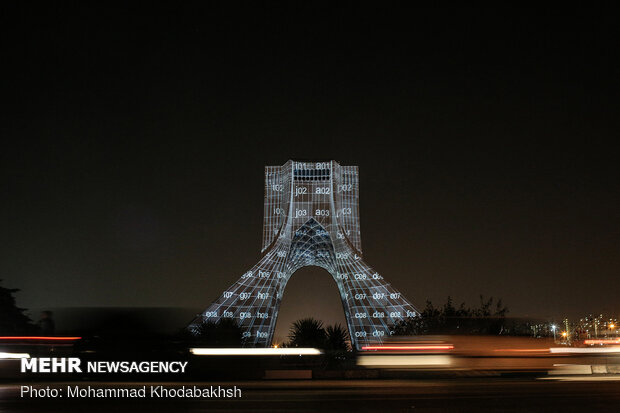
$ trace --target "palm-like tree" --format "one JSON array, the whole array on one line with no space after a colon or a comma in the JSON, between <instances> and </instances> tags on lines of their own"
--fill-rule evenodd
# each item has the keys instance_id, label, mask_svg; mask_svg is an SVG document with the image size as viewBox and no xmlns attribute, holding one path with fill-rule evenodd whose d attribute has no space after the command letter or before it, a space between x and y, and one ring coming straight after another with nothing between
<instances>
[{"instance_id":1,"label":"palm-like tree","mask_svg":"<svg viewBox=\"0 0 620 413\"><path fill-rule=\"evenodd\" d=\"M326 334L325 349L333 351L348 351L349 347L348 343L349 341L349 337L347 329L340 324L334 324L336 325L326 327Z\"/></svg>"},{"instance_id":2,"label":"palm-like tree","mask_svg":"<svg viewBox=\"0 0 620 413\"><path fill-rule=\"evenodd\" d=\"M323 348L327 337L322 321L310 317L298 320L293 323L289 332L289 347L302 347Z\"/></svg>"},{"instance_id":3,"label":"palm-like tree","mask_svg":"<svg viewBox=\"0 0 620 413\"><path fill-rule=\"evenodd\" d=\"M190 333L185 330L185 336L189 338L192 341L199 342L201 345L209 347L241 347L244 343L242 328L233 320L229 319L222 319L217 322L205 322L195 327L194 331Z\"/></svg>"}]
</instances>

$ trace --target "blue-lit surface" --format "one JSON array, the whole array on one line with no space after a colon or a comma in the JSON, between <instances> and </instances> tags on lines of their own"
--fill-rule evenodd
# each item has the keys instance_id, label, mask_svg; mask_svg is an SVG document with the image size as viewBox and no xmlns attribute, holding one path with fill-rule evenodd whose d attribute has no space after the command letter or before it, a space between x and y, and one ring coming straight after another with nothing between
<instances>
[{"instance_id":1,"label":"blue-lit surface","mask_svg":"<svg viewBox=\"0 0 620 413\"><path fill-rule=\"evenodd\" d=\"M358 206L358 171L356 166L341 166L335 161L317 163L288 161L284 166L268 166L265 170L265 211L263 225L263 258L248 271L189 325L190 331L200 323L228 318L236 320L243 329L247 346L264 347L271 345L279 308L287 282L296 270L306 266L318 266L327 270L333 277L339 289L352 343L358 349L365 345L380 342L391 334L394 324L406 317L414 316L417 312L409 302L362 259Z\"/></svg>"}]
</instances>

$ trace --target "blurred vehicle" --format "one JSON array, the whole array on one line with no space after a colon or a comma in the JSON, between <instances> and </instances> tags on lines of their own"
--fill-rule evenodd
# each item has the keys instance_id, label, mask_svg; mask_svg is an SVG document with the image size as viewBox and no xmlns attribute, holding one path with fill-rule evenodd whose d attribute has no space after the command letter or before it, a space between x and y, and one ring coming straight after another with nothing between
<instances>
[{"instance_id":1,"label":"blurred vehicle","mask_svg":"<svg viewBox=\"0 0 620 413\"><path fill-rule=\"evenodd\" d=\"M397 369L445 369L452 368L454 361L452 355L454 346L450 341L450 337L446 336L420 336L416 337L393 337L386 340L383 344L364 346L359 353L357 361L358 366L370 368Z\"/></svg>"},{"instance_id":2,"label":"blurred vehicle","mask_svg":"<svg viewBox=\"0 0 620 413\"><path fill-rule=\"evenodd\" d=\"M66 336L0 336L0 379L14 379L20 377L20 367L22 358L41 357L71 357L74 353L74 346L82 337Z\"/></svg>"},{"instance_id":3,"label":"blurred vehicle","mask_svg":"<svg viewBox=\"0 0 620 413\"><path fill-rule=\"evenodd\" d=\"M540 372L550 370L560 355L551 354L550 349L553 343L551 340L520 337L496 336L468 336L452 335L446 336L391 337L380 345L363 347L359 354L357 365L368 368L466 371L482 371L503 373L510 372Z\"/></svg>"}]
</instances>

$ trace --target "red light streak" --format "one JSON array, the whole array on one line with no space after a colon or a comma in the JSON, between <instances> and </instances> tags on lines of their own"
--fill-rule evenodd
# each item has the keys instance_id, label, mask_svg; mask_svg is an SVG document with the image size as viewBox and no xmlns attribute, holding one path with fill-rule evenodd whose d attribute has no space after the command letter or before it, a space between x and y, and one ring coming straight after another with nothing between
<instances>
[{"instance_id":1,"label":"red light streak","mask_svg":"<svg viewBox=\"0 0 620 413\"><path fill-rule=\"evenodd\" d=\"M81 339L81 337L57 337L37 336L0 336L0 340L29 340L64 341L72 341Z\"/></svg>"},{"instance_id":2,"label":"red light streak","mask_svg":"<svg viewBox=\"0 0 620 413\"><path fill-rule=\"evenodd\" d=\"M400 346L363 346L361 350L450 350L455 347L452 345L404 345Z\"/></svg>"},{"instance_id":3,"label":"red light streak","mask_svg":"<svg viewBox=\"0 0 620 413\"><path fill-rule=\"evenodd\" d=\"M546 352L551 351L547 348L541 348L539 349L496 349L493 351L500 352L498 351L515 352Z\"/></svg>"}]
</instances>

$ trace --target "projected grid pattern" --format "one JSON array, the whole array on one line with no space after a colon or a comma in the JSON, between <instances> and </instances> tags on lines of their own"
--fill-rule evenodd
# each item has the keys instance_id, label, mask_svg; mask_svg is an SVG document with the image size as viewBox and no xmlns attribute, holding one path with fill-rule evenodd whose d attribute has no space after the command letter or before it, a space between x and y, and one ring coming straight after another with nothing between
<instances>
[{"instance_id":1,"label":"projected grid pattern","mask_svg":"<svg viewBox=\"0 0 620 413\"><path fill-rule=\"evenodd\" d=\"M359 349L364 345L378 343L391 334L394 324L404 318L414 316L418 313L413 306L362 259L358 204L358 170L356 166L341 166L335 161L314 163L289 161L282 166L266 166L265 171L265 190L262 259L226 291L190 324L189 329L195 329L200 323L228 318L236 320L243 329L247 346L260 347L270 346L275 329L278 312L286 284L294 272L302 267L315 265L326 269L333 277L339 289L352 344Z\"/></svg>"}]
</instances>

